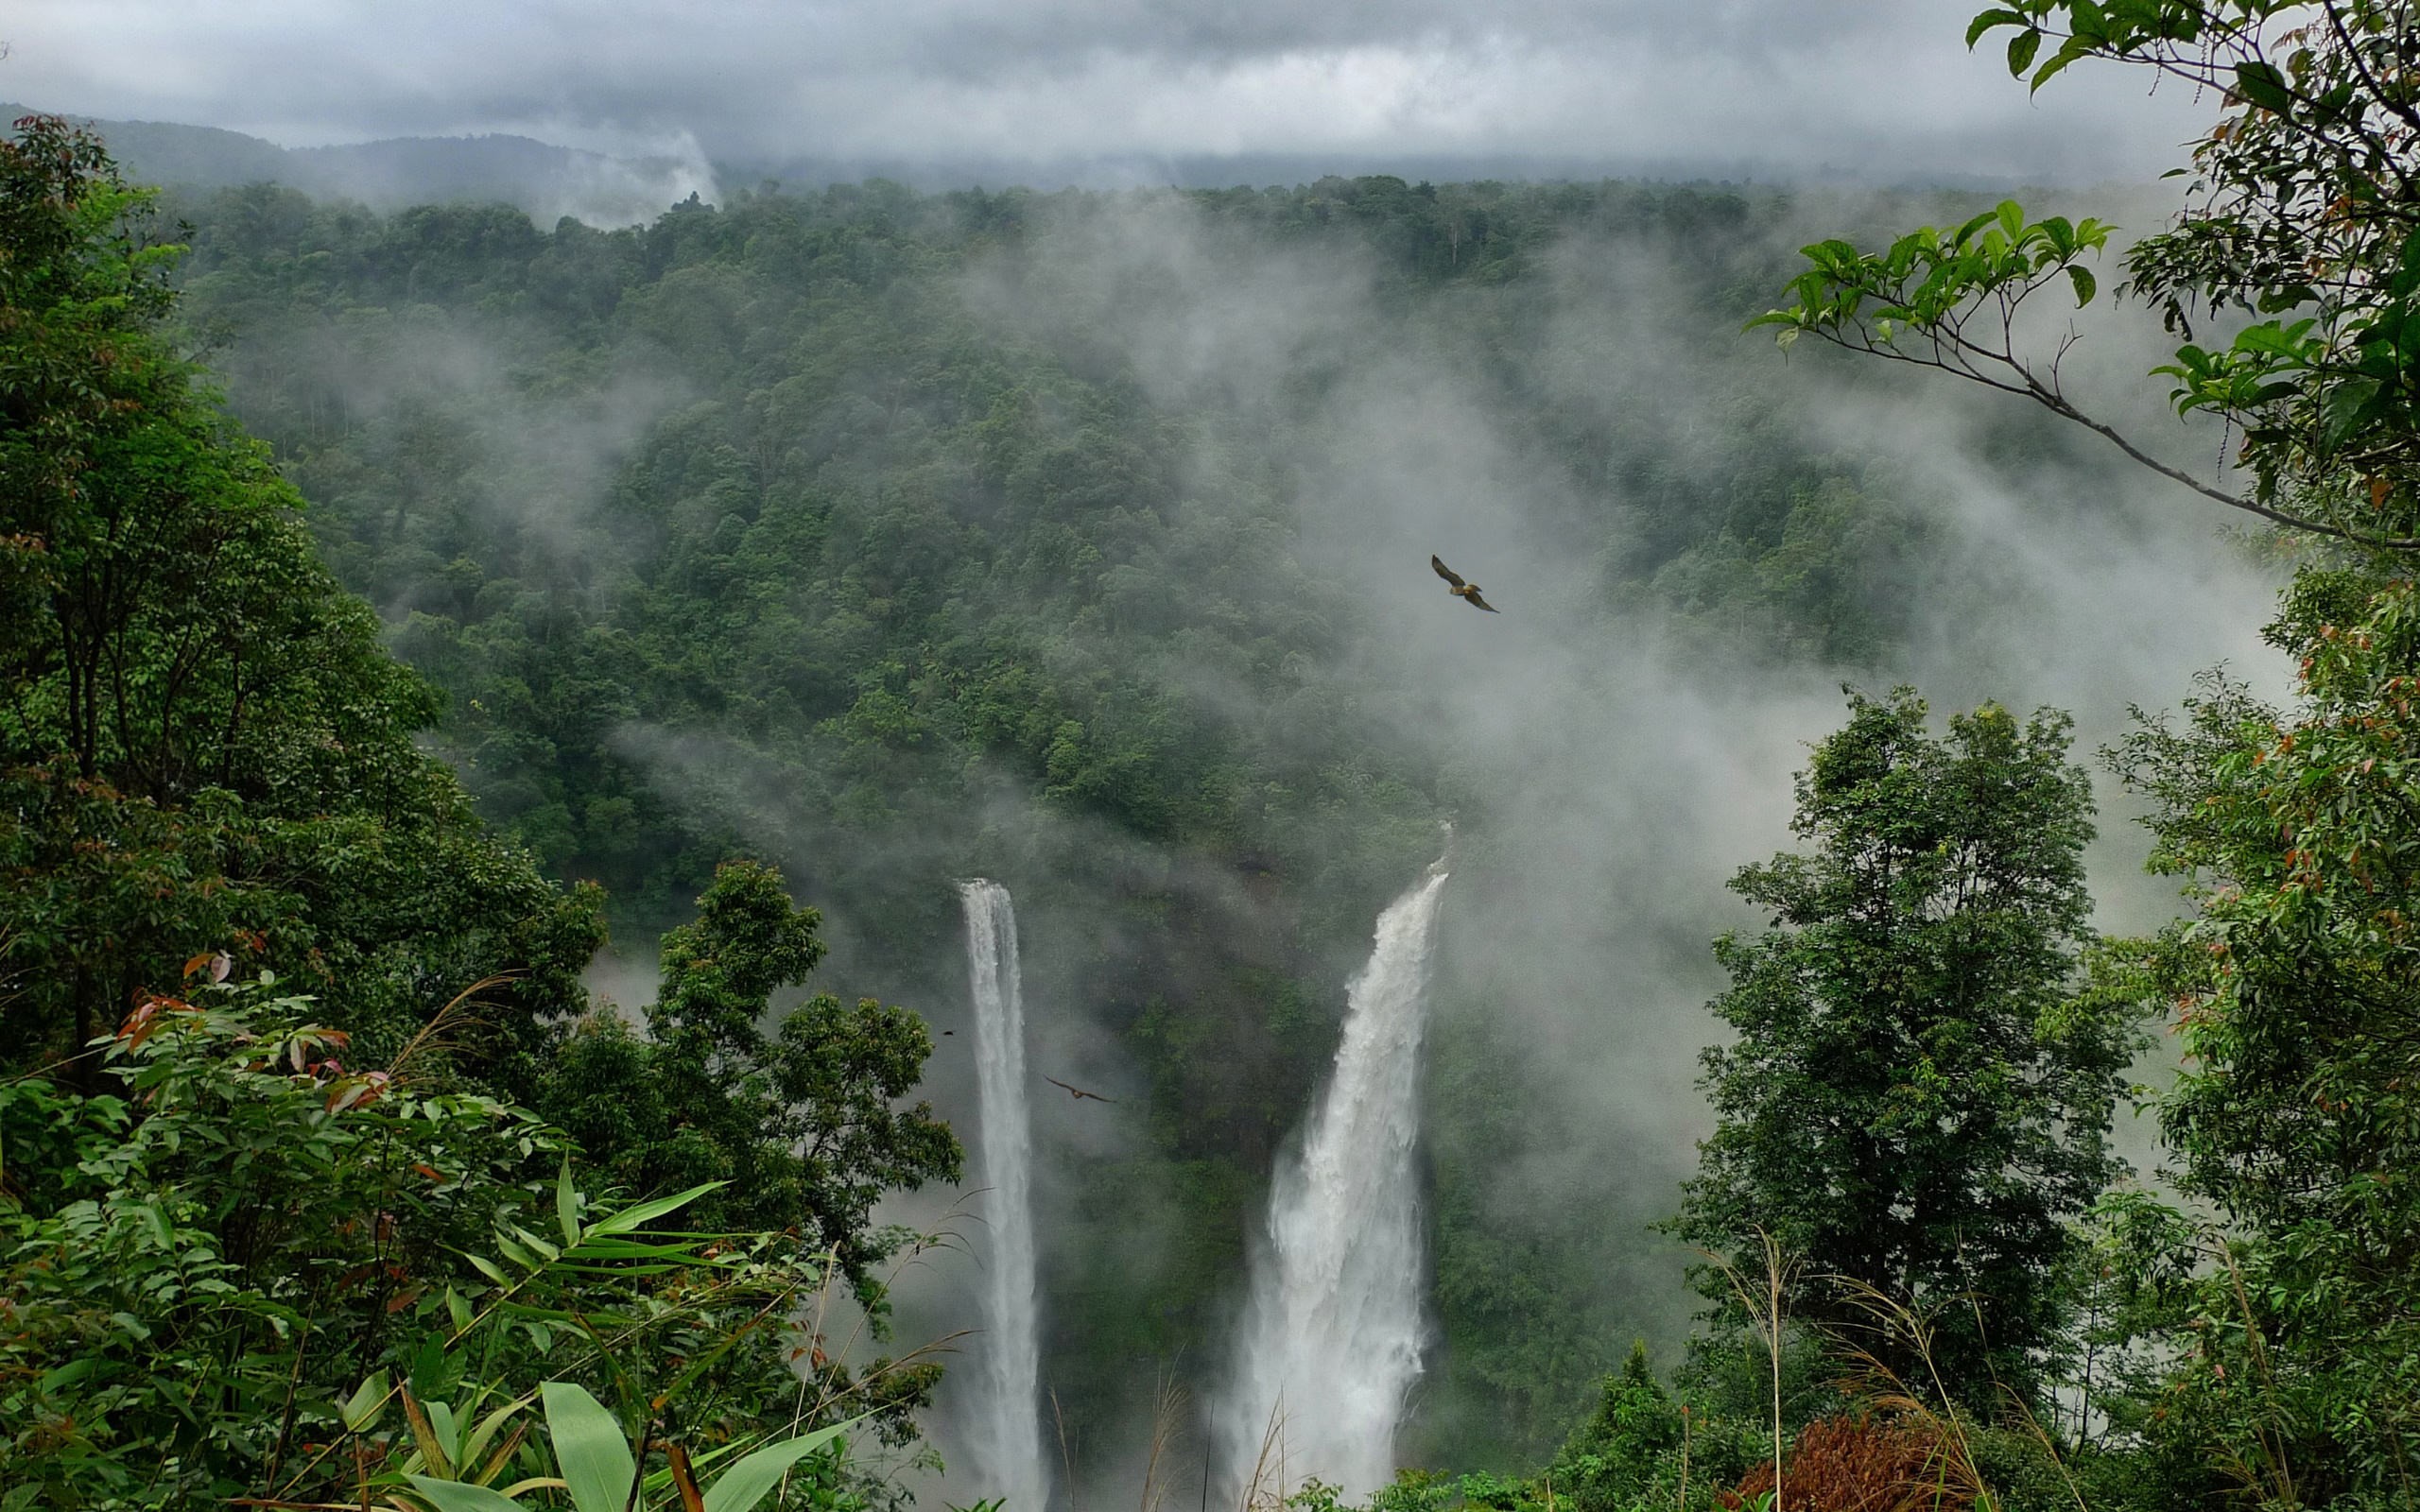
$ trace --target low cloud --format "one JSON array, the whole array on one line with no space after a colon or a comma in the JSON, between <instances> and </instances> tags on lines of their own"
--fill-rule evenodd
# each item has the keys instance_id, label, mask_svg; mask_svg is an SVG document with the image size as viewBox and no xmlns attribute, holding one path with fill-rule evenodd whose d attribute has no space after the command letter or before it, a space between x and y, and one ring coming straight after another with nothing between
<instances>
[{"instance_id":1,"label":"low cloud","mask_svg":"<svg viewBox=\"0 0 2420 1512\"><path fill-rule=\"evenodd\" d=\"M1994 48L1962 49L1963 0L1873 0L1851 8L1752 0L1704 6L1682 0L1524 0L1478 9L1433 1L1212 5L1203 0L736 0L716 7L642 0L603 12L563 0L381 6L363 0L32 0L15 11L0 90L43 109L230 127L296 146L409 135L517 132L625 157L688 132L718 162L949 161L994 169L1113 159L1146 176L1154 163L1277 156L1362 168L1412 160L1506 160L1893 179L1934 177L2084 180L2146 177L2169 165L2206 105L2084 65L2038 100L2008 78Z\"/></svg>"}]
</instances>

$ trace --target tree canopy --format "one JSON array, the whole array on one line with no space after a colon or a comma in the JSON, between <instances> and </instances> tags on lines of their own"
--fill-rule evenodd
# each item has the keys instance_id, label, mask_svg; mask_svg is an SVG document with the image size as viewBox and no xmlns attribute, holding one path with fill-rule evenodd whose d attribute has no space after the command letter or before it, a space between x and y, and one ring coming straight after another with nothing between
<instances>
[{"instance_id":1,"label":"tree canopy","mask_svg":"<svg viewBox=\"0 0 2420 1512\"><path fill-rule=\"evenodd\" d=\"M821 955L813 912L795 910L769 868L735 864L668 943L661 1035L616 1094L669 1093L672 1127L589 1120L578 1143L529 1105L581 1074L599 1091L580 975L604 936L599 890L551 883L525 849L488 831L448 765L418 744L442 708L439 692L386 650L375 612L337 582L267 450L226 418L170 333L172 247L149 241L148 195L126 187L99 143L52 118L28 117L0 146L0 1506L116 1509L467 1498L473 1505L582 1473L560 1402L579 1402L634 1442L661 1494L626 1474L614 1506L699 1505L688 1451L779 1450L791 1504L886 1502L882 1481L848 1469L834 1434L773 1434L873 1415L873 1432L905 1443L939 1375L930 1362L854 1359L814 1321L836 1284L880 1308L870 1263L902 1242L870 1224L881 1194L957 1172L958 1145L924 1107L904 1108L931 1043L905 1010L818 997L764 1039L753 1020ZM761 1501L776 1481L741 1460L714 1488ZM551 1446L510 1424L544 1388Z\"/></svg>"},{"instance_id":2,"label":"tree canopy","mask_svg":"<svg viewBox=\"0 0 2420 1512\"><path fill-rule=\"evenodd\" d=\"M1891 1328L1878 1300L1907 1311L1930 1329L1932 1365L1964 1400L1988 1406L2001 1383L2031 1397L2038 1388L2058 1325L2060 1274L2075 1242L2066 1225L2090 1206L2118 1169L2103 1139L2135 1041L2129 1005L2113 1010L2072 999L2080 949L2090 939L2081 852L2091 834L2089 782L2066 758L2068 720L2049 712L2024 722L1994 705L1950 719L1945 737L1930 733L1923 702L1905 689L1880 699L1852 695L1847 726L1817 745L1800 781L1793 829L1813 846L1741 870L1733 888L1773 916L1770 932L1722 937L1715 951L1733 984L1711 1006L1737 1039L1706 1051L1704 1086L1719 1120L1672 1230L1739 1272L1761 1272L1754 1233L1768 1233L1799 1266L1787 1301L1802 1323L1858 1340L1907 1380L1925 1376L1915 1339ZM1701 1283L1720 1313L1737 1311L1731 1278L1707 1274Z\"/></svg>"},{"instance_id":3,"label":"tree canopy","mask_svg":"<svg viewBox=\"0 0 2420 1512\"><path fill-rule=\"evenodd\" d=\"M2189 880L2192 916L2135 951L2137 972L2107 983L2171 1014L2186 1065L2159 1109L2177 1189L2216 1211L2215 1225L2137 1192L2113 1194L2097 1220L2103 1257L2091 1306L2110 1302L2118 1381L2096 1395L2114 1440L2147 1454L2161 1496L2184 1501L2233 1491L2277 1505L2409 1503L2420 1398L2420 1211L2402 1174L2415 1152L2412 1087L2420 1076L2407 912L2415 814L2410 690L2419 667L2409 554L2420 541L2415 374L2420 374L2420 113L2411 7L2393 1L2015 0L1975 16L1968 43L2006 31L2009 70L2038 91L2078 60L2113 60L2212 92L2219 117L2194 146L2182 213L2128 249L2123 294L2152 306L2183 342L2158 369L2180 414L2210 413L2242 439L2233 464L2251 486L2158 470L2277 527L2299 567L2267 639L2296 666L2293 697L2274 708L2214 673L2179 720L2145 716L2111 758L2151 804L2154 868ZM2010 389L2102 432L2142 461L2155 449L2085 416L2059 379L2066 341L2029 350L2021 308L2046 288L2095 299L2087 260L2111 239L2100 222L2028 218L2014 202L1950 231L1922 228L1870 254L1842 240L1811 245L1789 303L1753 321Z\"/></svg>"},{"instance_id":4,"label":"tree canopy","mask_svg":"<svg viewBox=\"0 0 2420 1512\"><path fill-rule=\"evenodd\" d=\"M0 1056L19 1065L76 1057L130 1008L136 988L174 984L187 956L223 949L313 984L375 1054L396 1051L430 1011L474 982L504 974L514 1011L491 1024L486 1071L501 1085L528 1087L539 1020L581 1004L577 975L602 937L596 898L544 880L524 851L487 833L451 771L414 744L440 711L436 694L381 646L376 618L320 565L294 493L259 446L231 428L161 328L171 302L164 277L177 249L147 240L149 196L125 187L95 140L39 116L0 146L0 521L5 717L0 717L1 971L9 983Z\"/></svg>"},{"instance_id":5,"label":"tree canopy","mask_svg":"<svg viewBox=\"0 0 2420 1512\"><path fill-rule=\"evenodd\" d=\"M2411 447L2420 370L2420 236L2411 134L2420 121L2420 88L2410 66L2413 19L2404 0L2023 0L1976 15L1968 44L2008 30L2007 65L2036 93L2074 62L2090 58L2128 64L2210 93L2223 109L2192 150L2186 208L2170 225L2132 243L2120 293L2151 304L2185 341L2155 373L2170 379L2177 411L2219 416L2242 441L2233 466L2249 474L2249 490L2153 460L2153 450L2086 413L2061 379L2060 363L2077 334L2060 335L2024 318L2028 302L2071 296L2074 308L2093 301L2100 282L2089 266L2115 229L2099 219L2029 218L2014 200L1950 229L1918 228L1874 253L1834 238L1805 249L1809 268L1789 286L1794 301L1758 318L1789 342L1804 333L1883 358L1932 367L2031 399L2103 434L2134 456L2209 498L2297 531L2398 551L2420 548L2420 477ZM2232 333L2223 346L2195 343L2196 323Z\"/></svg>"},{"instance_id":6,"label":"tree canopy","mask_svg":"<svg viewBox=\"0 0 2420 1512\"><path fill-rule=\"evenodd\" d=\"M761 1029L776 992L804 981L824 954L815 910L794 908L777 871L760 863L727 863L698 902L699 917L664 936L662 983L641 1039L610 1015L585 1021L557 1053L538 1104L632 1191L680 1190L706 1181L727 1184L700 1207L700 1218L721 1227L796 1229L812 1247L829 1251L870 1303L881 1295L868 1269L906 1236L873 1231L870 1211L885 1193L959 1177L959 1144L925 1104L896 1106L916 1088L933 1042L917 1017L869 998L850 1006L826 992L783 1013L771 1035Z\"/></svg>"}]
</instances>

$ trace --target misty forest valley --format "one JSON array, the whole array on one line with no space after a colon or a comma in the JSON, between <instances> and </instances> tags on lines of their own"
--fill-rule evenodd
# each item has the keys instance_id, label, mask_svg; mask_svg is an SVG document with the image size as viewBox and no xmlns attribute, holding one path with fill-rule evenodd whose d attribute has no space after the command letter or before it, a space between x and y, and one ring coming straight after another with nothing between
<instances>
[{"instance_id":1,"label":"misty forest valley","mask_svg":"<svg viewBox=\"0 0 2420 1512\"><path fill-rule=\"evenodd\" d=\"M2196 124L2156 179L1300 172L1280 181L966 181L610 157L491 134L301 148L39 96L0 135L0 1507L296 1512L2132 1512L2420 1506L2420 19L2407 0L2008 0L1963 37L1996 88L2042 112L2157 80Z\"/></svg>"}]
</instances>

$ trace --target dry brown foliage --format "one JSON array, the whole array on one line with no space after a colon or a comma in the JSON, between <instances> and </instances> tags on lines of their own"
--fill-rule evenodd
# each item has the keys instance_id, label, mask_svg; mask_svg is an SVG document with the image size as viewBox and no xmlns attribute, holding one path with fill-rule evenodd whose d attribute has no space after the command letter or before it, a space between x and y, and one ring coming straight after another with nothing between
<instances>
[{"instance_id":1,"label":"dry brown foliage","mask_svg":"<svg viewBox=\"0 0 2420 1512\"><path fill-rule=\"evenodd\" d=\"M1802 1429L1790 1449L1786 1512L1970 1512L1975 1503L1972 1488L1948 1471L1949 1449L1929 1425L1901 1418L1876 1418L1859 1415L1824 1418ZM1752 1469L1733 1490L1716 1493L1721 1505L1735 1512L1775 1488L1774 1464L1769 1460Z\"/></svg>"}]
</instances>

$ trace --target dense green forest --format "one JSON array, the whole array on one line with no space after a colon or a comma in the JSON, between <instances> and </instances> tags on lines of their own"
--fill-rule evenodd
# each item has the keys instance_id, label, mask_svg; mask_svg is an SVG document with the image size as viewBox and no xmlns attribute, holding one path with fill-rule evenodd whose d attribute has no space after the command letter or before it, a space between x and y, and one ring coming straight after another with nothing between
<instances>
[{"instance_id":1,"label":"dense green forest","mask_svg":"<svg viewBox=\"0 0 2420 1512\"><path fill-rule=\"evenodd\" d=\"M993 876L1017 897L1038 1064L1116 1097L1042 1116L1045 1366L1073 1481L1114 1488L1164 1377L1210 1392L1271 1164L1317 1088L1374 913L1453 838L1423 1134L1435 1345L1384 1507L2004 1505L2411 1505L2420 1384L2411 965L2411 399L2420 236L2377 173L2410 106L2391 10L2355 4L2338 42L2202 59L2231 92L2185 215L2122 255L2188 340L2158 380L2241 447L2201 498L2125 466L2014 311L2038 295L2094 321L2106 228L1940 195L1841 202L1731 185L1417 185L1383 177L1219 192L752 191L614 232L470 203L380 214L269 186L158 196L124 184L100 141L37 116L0 147L0 612L9 692L0 773L0 1507L371 1504L636 1506L890 1505L931 1485L948 1359L917 1347L965 1321L963 959L953 878ZM2066 713L2008 712L2074 696L2163 877L2135 938L2096 933L2095 785ZM2097 51L2175 68L2176 19L2076 4L1991 13L2021 75ZM2286 701L2175 658L2290 575L2265 640L2298 678ZM2127 1171L2115 1132L2135 1072L2178 1057L2157 1183ZM1878 354L2014 391L1996 407L1904 382ZM1434 550L1483 580L1500 619L1454 604L1421 559ZM2010 646L2161 621L2159 647ZM2226 505L2265 533L2208 541Z\"/></svg>"},{"instance_id":2,"label":"dense green forest","mask_svg":"<svg viewBox=\"0 0 2420 1512\"><path fill-rule=\"evenodd\" d=\"M1778 281L1779 196L1711 187L1417 186L1365 179L1285 191L1132 196L910 193L879 183L684 208L640 231L540 230L501 207L432 208L387 218L261 188L170 205L192 227L182 304L241 418L303 494L326 560L382 613L393 648L447 696L438 738L486 817L559 877L599 881L625 935L667 925L725 852L771 843L802 892L826 906L851 979L945 1012L963 997L950 876L995 875L1017 892L1035 1001L1053 1003L1066 1053L1147 1101L1140 1126L1069 1153L1052 1238L1053 1379L1080 1422L1108 1433L1132 1409L1136 1363L1211 1352L1270 1163L1331 1052L1343 985L1377 908L1436 849L1436 819L1457 815L1478 857L1512 842L1485 818L1498 755L1406 730L1415 691L1365 664L1383 634L1352 573L1300 523L1305 493L1347 487L1344 430L1409 349L1439 351L1557 497L1521 522L1531 544L1584 562L1560 618L1585 627L1657 613L1687 627L1707 666L1794 661L1872 669L1904 634L1927 527L1865 464L1815 452L1756 407L1770 365L1745 341L1707 358L1722 423L1653 401L1657 373L1631 366L1629 397L1579 388L1536 360L1573 295L1555 266L1576 243L1607 266L1676 278L1674 325L1727 331ZM1558 1136L1501 1113L1529 1053L1466 1022L1437 1062L1440 1296L1450 1343L1440 1452L1517 1456L1549 1446L1634 1332L1678 1339L1672 1262L1636 1230L1663 1196L1622 1190L1627 1212L1506 1219L1479 1198L1495 1158ZM1656 1300L1624 1306L1605 1267Z\"/></svg>"}]
</instances>

